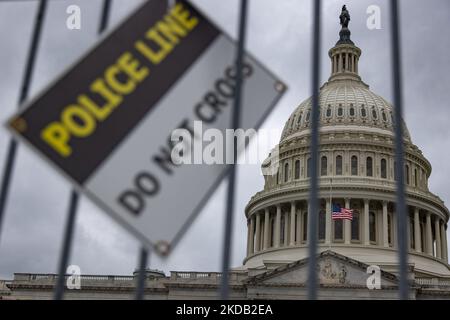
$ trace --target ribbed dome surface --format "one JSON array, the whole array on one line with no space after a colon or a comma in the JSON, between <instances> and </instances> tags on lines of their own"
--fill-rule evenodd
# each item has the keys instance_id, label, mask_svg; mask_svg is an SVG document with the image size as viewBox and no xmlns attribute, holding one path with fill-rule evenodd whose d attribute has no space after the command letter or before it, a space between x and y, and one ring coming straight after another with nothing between
<instances>
[{"instance_id":1,"label":"ribbed dome surface","mask_svg":"<svg viewBox=\"0 0 450 320\"><path fill-rule=\"evenodd\" d=\"M320 126L354 126L383 129L393 132L393 110L391 105L383 98L369 90L368 86L361 81L355 80L334 80L326 83L320 90ZM281 141L286 140L291 136L296 135L301 131L309 129L311 114L311 98L309 98L301 103L291 115L286 123L282 134ZM406 129L405 138L410 139L409 134Z\"/></svg>"}]
</instances>

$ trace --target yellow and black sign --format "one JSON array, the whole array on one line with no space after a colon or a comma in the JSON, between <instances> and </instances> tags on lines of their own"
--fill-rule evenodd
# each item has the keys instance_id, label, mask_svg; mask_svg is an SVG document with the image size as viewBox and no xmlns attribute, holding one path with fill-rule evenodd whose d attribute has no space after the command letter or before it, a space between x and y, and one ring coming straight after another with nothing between
<instances>
[{"instance_id":1,"label":"yellow and black sign","mask_svg":"<svg viewBox=\"0 0 450 320\"><path fill-rule=\"evenodd\" d=\"M137 123L150 112L157 102L221 33L186 1L178 1L176 5L168 10L165 1L149 1L68 72L46 92L9 122L9 126L50 159L79 184L83 184Z\"/></svg>"},{"instance_id":2,"label":"yellow and black sign","mask_svg":"<svg viewBox=\"0 0 450 320\"><path fill-rule=\"evenodd\" d=\"M175 129L183 129L194 142L202 146L203 129L198 130L198 124L226 136L231 119L234 98L237 86L235 64L236 43L186 0L179 0L172 8L167 8L167 1L149 0L45 92L18 112L7 124L17 137L24 140L65 174L77 188L141 240L144 245L154 246L156 252L165 255L172 249L227 173L230 167L219 161L213 164L183 165L174 162L171 155L176 141L171 137ZM243 68L244 77L240 128L257 130L286 90L286 86L253 57L245 53ZM194 157L202 156L202 152L191 152ZM224 150L213 153L226 154Z\"/></svg>"}]
</instances>

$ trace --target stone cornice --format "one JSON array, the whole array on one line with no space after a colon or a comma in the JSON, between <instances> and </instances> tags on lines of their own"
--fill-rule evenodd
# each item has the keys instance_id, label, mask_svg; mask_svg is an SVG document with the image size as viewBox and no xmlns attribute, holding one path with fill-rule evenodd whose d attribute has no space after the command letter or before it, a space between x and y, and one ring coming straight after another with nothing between
<instances>
[{"instance_id":1,"label":"stone cornice","mask_svg":"<svg viewBox=\"0 0 450 320\"><path fill-rule=\"evenodd\" d=\"M137 289L135 287L113 286L95 286L89 285L91 286L83 286L78 290L67 290L66 293L71 291L75 292L84 291L107 292L116 291L133 292ZM36 284L18 284L12 283L7 286L12 290L19 290L54 291L54 285ZM145 291L152 292L168 293L168 288L159 288L145 287Z\"/></svg>"},{"instance_id":2,"label":"stone cornice","mask_svg":"<svg viewBox=\"0 0 450 320\"><path fill-rule=\"evenodd\" d=\"M435 289L423 288L418 288L418 294L422 295L437 296L445 296L450 298L450 290Z\"/></svg>"},{"instance_id":3,"label":"stone cornice","mask_svg":"<svg viewBox=\"0 0 450 320\"><path fill-rule=\"evenodd\" d=\"M190 289L194 289L198 290L199 289L216 290L220 288L220 284L216 284L196 283L184 283L176 282L174 283L167 283L166 286L168 288L177 288ZM245 291L246 289L245 285L243 284L231 284L230 283L229 288L236 291Z\"/></svg>"}]
</instances>

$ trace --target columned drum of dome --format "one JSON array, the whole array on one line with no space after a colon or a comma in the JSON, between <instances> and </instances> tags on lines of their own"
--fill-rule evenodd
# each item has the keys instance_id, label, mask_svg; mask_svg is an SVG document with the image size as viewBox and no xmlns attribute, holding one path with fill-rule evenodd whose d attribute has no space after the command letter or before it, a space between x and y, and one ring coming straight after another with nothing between
<instances>
[{"instance_id":1,"label":"columned drum of dome","mask_svg":"<svg viewBox=\"0 0 450 320\"><path fill-rule=\"evenodd\" d=\"M329 80L320 88L320 130L319 182L320 206L318 220L319 251L331 250L348 257L395 272L397 268L396 188L393 112L393 106L383 98L372 92L359 76L359 64L362 51L351 41L349 28L343 28L335 46L328 51L331 63ZM286 122L279 145L278 172L273 175L265 175L264 190L254 195L246 207L248 234L247 256L244 260L245 267L252 268L262 266L268 262L281 264L307 258L307 221L309 184L311 97L297 107ZM450 276L447 253L447 241L446 232L449 212L440 198L428 190L428 179L431 173L431 165L411 139L407 127L403 123L403 133L405 152L405 182L408 213L407 222L409 261L416 275L427 275ZM333 203L353 210L353 220L333 220L331 214ZM273 156L269 155L262 166L270 166Z\"/></svg>"}]
</instances>

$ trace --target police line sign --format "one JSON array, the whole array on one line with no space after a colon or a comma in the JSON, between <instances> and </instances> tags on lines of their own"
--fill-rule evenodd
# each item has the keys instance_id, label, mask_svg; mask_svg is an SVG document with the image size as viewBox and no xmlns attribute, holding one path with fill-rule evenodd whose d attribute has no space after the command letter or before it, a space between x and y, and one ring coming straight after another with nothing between
<instances>
[{"instance_id":1,"label":"police line sign","mask_svg":"<svg viewBox=\"0 0 450 320\"><path fill-rule=\"evenodd\" d=\"M30 145L59 169L82 192L137 236L145 245L154 247L159 254L167 254L225 175L228 168L225 164L209 165L174 165L171 156L173 145L171 134L174 129L185 128L192 132L193 121L201 120L205 127L216 128L224 132L230 123L235 84L233 64L235 52L235 44L187 1L179 1L169 11L163 1L148 1L114 31L104 38L98 46L83 58L47 90L7 122L10 130L20 139ZM251 57L246 54L244 71L245 81L241 124L243 128L257 128L285 91L285 86Z\"/></svg>"}]
</instances>

